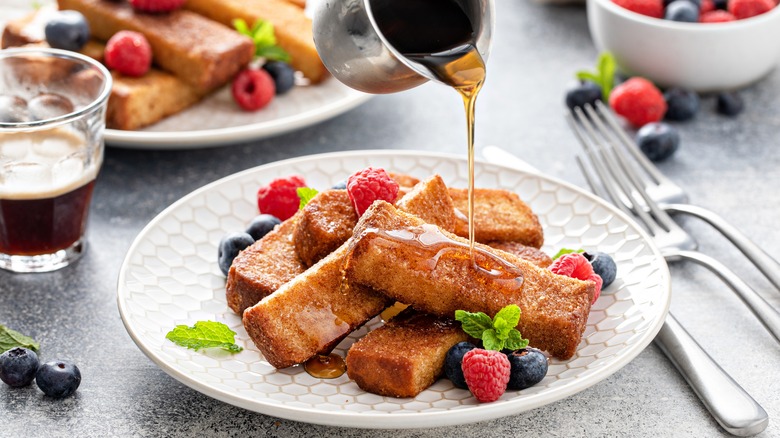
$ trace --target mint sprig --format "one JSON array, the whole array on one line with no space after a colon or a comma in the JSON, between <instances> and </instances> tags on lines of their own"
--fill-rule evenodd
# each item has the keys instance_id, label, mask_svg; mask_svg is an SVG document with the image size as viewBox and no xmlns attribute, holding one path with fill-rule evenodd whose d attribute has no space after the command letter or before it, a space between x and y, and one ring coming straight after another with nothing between
<instances>
[{"instance_id":1,"label":"mint sprig","mask_svg":"<svg viewBox=\"0 0 780 438\"><path fill-rule=\"evenodd\" d=\"M583 253L585 249L577 249L561 248L552 258L552 260L555 260L562 256L566 254L575 253Z\"/></svg>"},{"instance_id":2,"label":"mint sprig","mask_svg":"<svg viewBox=\"0 0 780 438\"><path fill-rule=\"evenodd\" d=\"M180 346L195 350L211 348L218 348L233 353L238 353L244 349L235 343L235 332L223 323L211 321L198 321L191 327L184 325L178 325L166 335L166 338Z\"/></svg>"},{"instance_id":3,"label":"mint sprig","mask_svg":"<svg viewBox=\"0 0 780 438\"><path fill-rule=\"evenodd\" d=\"M614 86L614 80L616 69L616 62L614 56L609 52L602 52L599 57L595 72L592 72L584 70L578 71L576 74L577 78L583 81L590 81L595 83L601 87L602 93L602 99L604 102L608 101L610 93Z\"/></svg>"},{"instance_id":4,"label":"mint sprig","mask_svg":"<svg viewBox=\"0 0 780 438\"><path fill-rule=\"evenodd\" d=\"M40 348L40 344L30 337L24 335L14 330L8 328L0 324L0 354L15 347L23 347L37 352Z\"/></svg>"},{"instance_id":5,"label":"mint sprig","mask_svg":"<svg viewBox=\"0 0 780 438\"><path fill-rule=\"evenodd\" d=\"M259 19L250 28L244 19L234 19L233 25L237 32L251 38L255 45L255 55L272 61L276 61L291 62L291 56L285 50L278 46L273 24L268 21Z\"/></svg>"},{"instance_id":6,"label":"mint sprig","mask_svg":"<svg viewBox=\"0 0 780 438\"><path fill-rule=\"evenodd\" d=\"M520 320L521 312L519 306L512 304L500 310L492 319L483 312L474 313L461 310L455 311L455 320L462 322L462 328L468 335L482 340L484 349L500 351L505 348L513 350L524 348L528 345L529 341L524 339L516 327Z\"/></svg>"},{"instance_id":7,"label":"mint sprig","mask_svg":"<svg viewBox=\"0 0 780 438\"><path fill-rule=\"evenodd\" d=\"M311 199L315 197L318 193L317 189L306 187L298 187L296 192L300 200L299 209L303 209L308 203Z\"/></svg>"}]
</instances>

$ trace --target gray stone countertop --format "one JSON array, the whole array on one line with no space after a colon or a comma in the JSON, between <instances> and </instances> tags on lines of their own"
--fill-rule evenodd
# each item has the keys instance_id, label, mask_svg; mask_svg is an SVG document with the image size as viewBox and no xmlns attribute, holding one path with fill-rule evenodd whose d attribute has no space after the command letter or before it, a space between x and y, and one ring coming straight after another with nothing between
<instances>
[{"instance_id":1,"label":"gray stone countertop","mask_svg":"<svg viewBox=\"0 0 780 438\"><path fill-rule=\"evenodd\" d=\"M0 385L0 437L46 436L344 436L376 438L430 436L726 436L669 361L653 343L620 371L578 394L528 412L480 423L423 430L367 430L321 426L270 417L225 404L180 384L145 357L126 333L116 307L116 282L122 259L138 232L168 205L195 189L230 174L276 160L322 152L365 149L415 149L465 154L462 106L457 95L445 87L429 84L405 93L376 97L359 108L326 122L282 136L225 147L179 151L143 151L108 148L92 205L88 253L75 265L54 273L31 275L0 274L0 323L37 338L45 347L44 359L70 358L82 368L83 382L75 397L57 401L45 398L34 386L16 391ZM563 119L563 91L576 69L592 67L597 54L589 35L584 8L547 6L525 1L500 1L487 83L478 103L477 144L503 146L551 175L585 187L573 160L578 148ZM680 125L684 144L675 156L660 166L663 172L690 191L691 202L716 210L780 261L780 128L780 70L743 92L747 110L736 119L715 115L713 98L705 97L697 119ZM719 364L765 408L771 420L763 436L780 436L780 347L741 303L713 274L688 262L671 266L674 290L671 308L680 321ZM682 224L697 237L702 251L728 264L772 304L780 309L780 293L725 239L700 221L689 219Z\"/></svg>"}]
</instances>

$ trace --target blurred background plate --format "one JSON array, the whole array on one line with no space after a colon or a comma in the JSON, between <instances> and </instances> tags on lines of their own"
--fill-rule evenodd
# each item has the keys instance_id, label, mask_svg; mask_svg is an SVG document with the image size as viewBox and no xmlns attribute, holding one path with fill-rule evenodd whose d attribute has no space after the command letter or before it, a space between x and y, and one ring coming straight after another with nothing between
<instances>
[{"instance_id":1,"label":"blurred background plate","mask_svg":"<svg viewBox=\"0 0 780 438\"><path fill-rule=\"evenodd\" d=\"M108 145L142 149L187 149L199 147L220 146L282 134L313 125L339 115L354 108L369 99L370 95L355 91L330 77L317 86L297 86L287 93L274 99L268 106L256 112L243 112L233 100L228 85L208 96L198 104L182 112L167 118L151 126L135 131L106 129L105 138ZM0 4L0 30L5 22L27 15L36 8L57 3L50 0L3 0Z\"/></svg>"}]
</instances>

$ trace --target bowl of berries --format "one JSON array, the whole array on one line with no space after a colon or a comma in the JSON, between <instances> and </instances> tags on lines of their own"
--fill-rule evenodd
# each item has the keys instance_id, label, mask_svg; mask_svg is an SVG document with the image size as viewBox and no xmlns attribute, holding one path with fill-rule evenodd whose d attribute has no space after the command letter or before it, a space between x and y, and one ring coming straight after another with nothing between
<instances>
[{"instance_id":1,"label":"bowl of berries","mask_svg":"<svg viewBox=\"0 0 780 438\"><path fill-rule=\"evenodd\" d=\"M777 66L780 59L780 10L774 0L587 0L588 20L591 34L597 47L601 50L613 52L620 69L632 75L640 75L664 87L683 87L702 92L741 88L763 78Z\"/></svg>"}]
</instances>

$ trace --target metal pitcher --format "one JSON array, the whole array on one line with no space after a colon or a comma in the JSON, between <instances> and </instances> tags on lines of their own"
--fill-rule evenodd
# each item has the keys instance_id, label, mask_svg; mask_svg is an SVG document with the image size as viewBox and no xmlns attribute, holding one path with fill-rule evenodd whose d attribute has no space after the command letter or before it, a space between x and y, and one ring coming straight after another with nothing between
<instances>
[{"instance_id":1,"label":"metal pitcher","mask_svg":"<svg viewBox=\"0 0 780 438\"><path fill-rule=\"evenodd\" d=\"M379 28L371 10L370 0L321 0L313 11L313 31L316 48L325 66L339 81L355 89L372 94L383 94L403 91L417 86L430 80L441 82L427 68L416 62L405 57L390 44ZM484 61L488 57L494 23L493 0L452 0L471 15L479 17L474 28L474 44Z\"/></svg>"}]
</instances>

